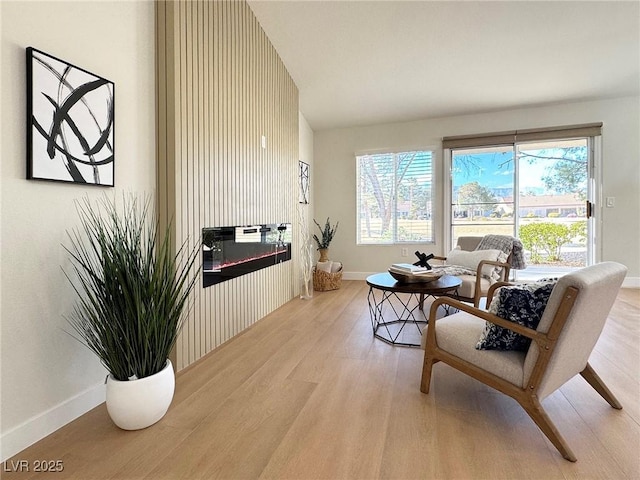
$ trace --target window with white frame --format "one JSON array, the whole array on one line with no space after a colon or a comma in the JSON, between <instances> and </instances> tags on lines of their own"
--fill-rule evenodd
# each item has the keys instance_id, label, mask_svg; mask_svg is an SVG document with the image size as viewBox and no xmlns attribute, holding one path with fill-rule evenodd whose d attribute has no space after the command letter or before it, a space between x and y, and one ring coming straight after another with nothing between
<instances>
[{"instance_id":1,"label":"window with white frame","mask_svg":"<svg viewBox=\"0 0 640 480\"><path fill-rule=\"evenodd\" d=\"M432 213L432 185L434 152L429 150L357 155L357 244L370 244L422 243L434 241Z\"/></svg>"}]
</instances>

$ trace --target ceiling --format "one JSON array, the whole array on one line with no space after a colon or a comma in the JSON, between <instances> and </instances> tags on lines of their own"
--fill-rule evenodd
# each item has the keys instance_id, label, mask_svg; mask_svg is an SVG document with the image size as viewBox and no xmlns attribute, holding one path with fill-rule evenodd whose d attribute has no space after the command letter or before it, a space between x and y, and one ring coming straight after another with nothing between
<instances>
[{"instance_id":1,"label":"ceiling","mask_svg":"<svg viewBox=\"0 0 640 480\"><path fill-rule=\"evenodd\" d=\"M636 1L505 1L253 1L249 4L299 89L300 109L313 130L459 115L598 99L640 95L640 2Z\"/></svg>"}]
</instances>

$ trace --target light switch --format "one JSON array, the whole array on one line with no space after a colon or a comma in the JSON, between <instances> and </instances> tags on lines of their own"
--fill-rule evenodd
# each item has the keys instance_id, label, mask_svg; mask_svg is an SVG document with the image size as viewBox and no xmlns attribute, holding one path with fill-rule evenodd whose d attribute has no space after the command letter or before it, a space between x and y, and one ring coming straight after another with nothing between
<instances>
[{"instance_id":1,"label":"light switch","mask_svg":"<svg viewBox=\"0 0 640 480\"><path fill-rule=\"evenodd\" d=\"M615 197L606 197L606 199L605 204L607 208L613 208L615 205Z\"/></svg>"},{"instance_id":2,"label":"light switch","mask_svg":"<svg viewBox=\"0 0 640 480\"><path fill-rule=\"evenodd\" d=\"M267 136L263 135L261 137L261 147L264 149L266 149L266 137Z\"/></svg>"}]
</instances>

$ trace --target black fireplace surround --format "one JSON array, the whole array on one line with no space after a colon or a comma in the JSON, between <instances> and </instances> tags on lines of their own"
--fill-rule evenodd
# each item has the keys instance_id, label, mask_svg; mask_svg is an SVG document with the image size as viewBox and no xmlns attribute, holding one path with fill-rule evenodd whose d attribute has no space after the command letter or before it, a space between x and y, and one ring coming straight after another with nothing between
<instances>
[{"instance_id":1,"label":"black fireplace surround","mask_svg":"<svg viewBox=\"0 0 640 480\"><path fill-rule=\"evenodd\" d=\"M267 224L244 226L210 227L202 229L203 287L208 287L291 259L292 227L288 222L279 224Z\"/></svg>"}]
</instances>

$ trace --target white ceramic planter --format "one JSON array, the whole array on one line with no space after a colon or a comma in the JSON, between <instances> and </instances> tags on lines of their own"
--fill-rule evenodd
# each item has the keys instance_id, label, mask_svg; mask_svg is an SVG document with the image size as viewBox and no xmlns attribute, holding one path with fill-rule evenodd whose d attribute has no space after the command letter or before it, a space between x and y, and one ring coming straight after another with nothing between
<instances>
[{"instance_id":1,"label":"white ceramic planter","mask_svg":"<svg viewBox=\"0 0 640 480\"><path fill-rule=\"evenodd\" d=\"M171 403L175 388L175 378L172 363L168 359L165 368L159 372L151 376L136 380L126 381L119 381L109 375L107 380L106 395L106 403L108 412L111 418L117 426L125 430L136 430L145 428L159 421L165 414Z\"/></svg>"}]
</instances>

